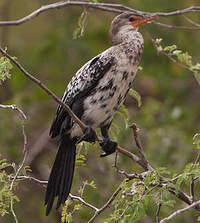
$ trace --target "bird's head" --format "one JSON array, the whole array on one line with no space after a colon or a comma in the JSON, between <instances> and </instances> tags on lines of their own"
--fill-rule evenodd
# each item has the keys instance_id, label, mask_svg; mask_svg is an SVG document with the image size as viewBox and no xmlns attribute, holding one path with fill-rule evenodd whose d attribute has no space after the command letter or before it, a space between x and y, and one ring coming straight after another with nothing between
<instances>
[{"instance_id":1,"label":"bird's head","mask_svg":"<svg viewBox=\"0 0 200 223\"><path fill-rule=\"evenodd\" d=\"M123 36L126 35L127 32L132 32L137 31L138 27L142 26L141 25L151 21L155 19L157 17L154 17L138 15L133 14L133 12L125 12L119 15L114 18L111 24L110 31L110 38L112 42L114 45L119 44L122 40Z\"/></svg>"}]
</instances>

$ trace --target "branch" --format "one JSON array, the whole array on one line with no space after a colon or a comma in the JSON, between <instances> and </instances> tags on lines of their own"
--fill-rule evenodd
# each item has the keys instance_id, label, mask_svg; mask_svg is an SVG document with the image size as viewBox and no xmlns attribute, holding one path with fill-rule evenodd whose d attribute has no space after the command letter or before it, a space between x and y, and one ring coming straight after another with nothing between
<instances>
[{"instance_id":1,"label":"branch","mask_svg":"<svg viewBox=\"0 0 200 223\"><path fill-rule=\"evenodd\" d=\"M23 150L24 156L22 161L15 173L15 174L11 182L9 190L12 191L13 189L14 184L16 179L17 179L18 175L23 167L26 160L27 154L28 154L27 145L27 137L25 131L25 121L27 118L23 111L15 105L4 105L0 104L0 108L7 109L11 109L17 111L21 120L22 130L24 141ZM13 204L13 197L11 197L10 206L11 212L13 216L16 223L18 223L18 220L16 215L14 211Z\"/></svg>"},{"instance_id":2,"label":"branch","mask_svg":"<svg viewBox=\"0 0 200 223\"><path fill-rule=\"evenodd\" d=\"M200 200L198 201L197 201L190 205L185 208L178 210L172 214L165 218L160 221L160 223L164 223L170 220L176 216L194 207L200 204Z\"/></svg>"},{"instance_id":3,"label":"branch","mask_svg":"<svg viewBox=\"0 0 200 223\"><path fill-rule=\"evenodd\" d=\"M159 25L159 26L171 29L175 29L190 30L195 30L193 31L197 30L200 30L200 27L194 27L182 26L178 26L166 24L154 21L153 23Z\"/></svg>"},{"instance_id":4,"label":"branch","mask_svg":"<svg viewBox=\"0 0 200 223\"><path fill-rule=\"evenodd\" d=\"M99 10L112 12L117 13L121 13L125 11L132 11L134 14L139 15L160 16L164 17L169 16L180 15L193 12L200 12L200 7L198 6L191 6L191 7L166 13L164 12L160 12L152 13L140 11L126 6L122 4L99 3L95 3L83 1L61 1L51 4L42 6L28 15L20 19L11 21L2 21L0 22L0 26L6 26L19 25L28 21L47 11L54 9L60 9L66 7L73 6L77 6L89 8L93 8Z\"/></svg>"},{"instance_id":5,"label":"branch","mask_svg":"<svg viewBox=\"0 0 200 223\"><path fill-rule=\"evenodd\" d=\"M113 194L110 198L101 208L97 210L93 216L88 222L89 223L93 222L96 217L102 213L100 212L103 212L108 206L109 208L109 206L113 201L121 190L123 188L119 187L118 188Z\"/></svg>"},{"instance_id":6,"label":"branch","mask_svg":"<svg viewBox=\"0 0 200 223\"><path fill-rule=\"evenodd\" d=\"M98 209L98 208L92 205L87 202L82 198L78 196L72 195L70 192L69 196L73 201L74 199L80 201L80 203L94 210L95 212L95 214L93 216L88 222L89 223L93 222L96 217L102 213L105 209L109 207L109 206L113 201L121 190L123 188L119 187L118 188L112 195L109 199L102 207ZM17 176L17 179L26 179L34 181L43 185L45 185L49 182L47 181L43 181L33 177L29 176Z\"/></svg>"},{"instance_id":7,"label":"branch","mask_svg":"<svg viewBox=\"0 0 200 223\"><path fill-rule=\"evenodd\" d=\"M167 53L162 49L160 49L157 45L156 41L152 38L151 34L146 30L146 33L151 41L152 41L153 45L157 51L159 55L160 53L168 57L172 62L177 64L177 65L190 71L193 73L194 73L194 70L188 66L184 64L179 62L175 59L168 53Z\"/></svg>"},{"instance_id":8,"label":"branch","mask_svg":"<svg viewBox=\"0 0 200 223\"><path fill-rule=\"evenodd\" d=\"M156 223L159 223L159 218L160 212L162 205L162 203L159 203L158 206L156 213ZM160 198L162 201L162 193L161 191Z\"/></svg>"},{"instance_id":9,"label":"branch","mask_svg":"<svg viewBox=\"0 0 200 223\"><path fill-rule=\"evenodd\" d=\"M84 133L84 131L87 127L73 112L69 106L67 105L60 99L51 91L39 80L32 75L27 71L26 71L20 63L8 54L7 53L6 51L1 48L0 47L0 51L2 54L3 55L15 64L19 69L27 78L31 80L35 83L41 88L50 96L68 112L76 123L78 123L78 124L83 131Z\"/></svg>"},{"instance_id":10,"label":"branch","mask_svg":"<svg viewBox=\"0 0 200 223\"><path fill-rule=\"evenodd\" d=\"M191 24L199 28L200 28L200 24L197 23L192 20L186 16L183 15L183 18Z\"/></svg>"},{"instance_id":11,"label":"branch","mask_svg":"<svg viewBox=\"0 0 200 223\"><path fill-rule=\"evenodd\" d=\"M6 57L12 61L26 77L32 81L36 84L42 89L50 96L68 112L74 120L76 122L77 122L81 129L84 131L87 127L73 112L69 106L67 105L60 99L51 91L39 80L37 79L27 71L23 67L19 62L9 55L6 51L1 48L0 47L0 52ZM117 149L119 152L127 156L137 163L145 169L146 168L143 162L134 154L118 146ZM98 137L98 141L100 141L103 139L99 138Z\"/></svg>"},{"instance_id":12,"label":"branch","mask_svg":"<svg viewBox=\"0 0 200 223\"><path fill-rule=\"evenodd\" d=\"M144 153L144 151L138 136L139 128L137 128L136 124L133 124L129 127L133 129L133 133L136 144L141 157L140 163L141 162L144 169L147 170L152 171L154 170L149 163Z\"/></svg>"},{"instance_id":13,"label":"branch","mask_svg":"<svg viewBox=\"0 0 200 223\"><path fill-rule=\"evenodd\" d=\"M6 109L10 109L18 111L21 116L25 121L27 118L23 111L18 107L14 104L10 105L6 105L0 104L0 108Z\"/></svg>"},{"instance_id":14,"label":"branch","mask_svg":"<svg viewBox=\"0 0 200 223\"><path fill-rule=\"evenodd\" d=\"M73 201L74 199L80 201L83 205L88 207L92 209L96 212L100 211L99 210L99 209L92 205L86 202L83 198L73 195L70 193L69 196Z\"/></svg>"}]
</instances>

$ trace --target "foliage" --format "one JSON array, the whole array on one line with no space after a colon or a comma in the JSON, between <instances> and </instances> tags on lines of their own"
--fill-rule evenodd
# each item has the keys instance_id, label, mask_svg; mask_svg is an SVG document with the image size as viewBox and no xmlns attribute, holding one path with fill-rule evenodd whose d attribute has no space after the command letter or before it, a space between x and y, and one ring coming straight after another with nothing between
<instances>
[{"instance_id":1,"label":"foliage","mask_svg":"<svg viewBox=\"0 0 200 223\"><path fill-rule=\"evenodd\" d=\"M193 144L195 144L197 149L200 149L200 133L196 133L193 137Z\"/></svg>"},{"instance_id":2,"label":"foliage","mask_svg":"<svg viewBox=\"0 0 200 223\"><path fill-rule=\"evenodd\" d=\"M14 202L19 201L18 197L14 194L13 190L10 189L11 181L11 180L13 176L12 174L7 174L5 170L6 168L10 167L14 167L14 165L10 163L5 159L1 159L0 162L0 215L3 216L7 214L9 214L11 206L11 202Z\"/></svg>"},{"instance_id":3,"label":"foliage","mask_svg":"<svg viewBox=\"0 0 200 223\"><path fill-rule=\"evenodd\" d=\"M199 84L200 86L200 63L195 63L192 61L192 57L188 52L184 52L178 48L175 44L167 46L166 46L163 48L161 44L162 39L160 38L161 39L156 39L156 45L159 52L163 51L167 53L173 61L173 58L177 59L177 61L181 63L184 67L188 69L194 73L194 76Z\"/></svg>"},{"instance_id":4,"label":"foliage","mask_svg":"<svg viewBox=\"0 0 200 223\"><path fill-rule=\"evenodd\" d=\"M83 204L78 200L76 198L74 203L73 200L69 198L65 201L65 204L62 209L61 219L61 223L69 223L73 222L73 217L76 211L77 212L82 210ZM78 193L80 196L82 198L84 194L85 188L88 186L93 189L96 189L96 185L95 185L94 181L88 182L89 181L85 181L81 187L79 188Z\"/></svg>"},{"instance_id":5,"label":"foliage","mask_svg":"<svg viewBox=\"0 0 200 223\"><path fill-rule=\"evenodd\" d=\"M7 78L11 78L11 74L10 72L13 66L11 65L13 64L11 64L9 59L5 57L1 57L0 60L0 85L1 83L1 82L6 80Z\"/></svg>"}]
</instances>

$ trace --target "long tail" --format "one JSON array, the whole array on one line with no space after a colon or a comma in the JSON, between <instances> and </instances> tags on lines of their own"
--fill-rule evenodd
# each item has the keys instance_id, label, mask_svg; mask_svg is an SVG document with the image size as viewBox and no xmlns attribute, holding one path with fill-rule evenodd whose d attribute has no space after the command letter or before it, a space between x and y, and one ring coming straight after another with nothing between
<instances>
[{"instance_id":1,"label":"long tail","mask_svg":"<svg viewBox=\"0 0 200 223\"><path fill-rule=\"evenodd\" d=\"M68 196L71 188L74 171L75 161L76 149L75 140L71 139L69 135L64 135L66 136L63 136L60 142L59 149L56 156L51 172L48 182L46 193L45 201L45 205L47 205L46 211L46 215L48 215L52 207L55 197L58 196L57 204L56 209L59 208L62 203L64 203Z\"/></svg>"}]
</instances>

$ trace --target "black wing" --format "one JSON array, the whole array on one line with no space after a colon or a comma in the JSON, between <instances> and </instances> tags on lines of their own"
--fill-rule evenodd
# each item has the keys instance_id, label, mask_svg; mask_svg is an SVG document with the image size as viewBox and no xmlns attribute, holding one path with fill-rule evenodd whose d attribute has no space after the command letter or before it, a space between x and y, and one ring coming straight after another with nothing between
<instances>
[{"instance_id":1,"label":"black wing","mask_svg":"<svg viewBox=\"0 0 200 223\"><path fill-rule=\"evenodd\" d=\"M99 55L84 65L75 75L69 83L65 92L62 98L62 101L72 108L73 103L84 96L87 96L97 85L99 81L104 75L111 67L114 63L114 57L108 57L100 55ZM50 131L50 135L52 138L55 137L61 133L61 129L70 129L72 125L72 121L70 116L66 110L62 108L63 107L59 105L57 109L56 115L51 127Z\"/></svg>"}]
</instances>

